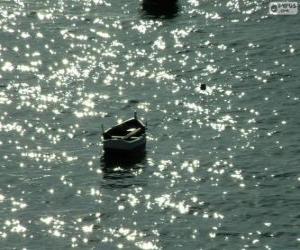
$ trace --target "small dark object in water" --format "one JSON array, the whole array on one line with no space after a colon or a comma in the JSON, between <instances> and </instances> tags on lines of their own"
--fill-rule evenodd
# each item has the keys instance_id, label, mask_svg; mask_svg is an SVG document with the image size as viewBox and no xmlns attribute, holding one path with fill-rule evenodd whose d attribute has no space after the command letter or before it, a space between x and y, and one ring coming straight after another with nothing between
<instances>
[{"instance_id":1,"label":"small dark object in water","mask_svg":"<svg viewBox=\"0 0 300 250\"><path fill-rule=\"evenodd\" d=\"M201 90L206 90L206 84L201 84L201 87L200 85Z\"/></svg>"},{"instance_id":2,"label":"small dark object in water","mask_svg":"<svg viewBox=\"0 0 300 250\"><path fill-rule=\"evenodd\" d=\"M28 13L28 16L31 17L37 17L37 11L30 11L32 12Z\"/></svg>"},{"instance_id":3,"label":"small dark object in water","mask_svg":"<svg viewBox=\"0 0 300 250\"><path fill-rule=\"evenodd\" d=\"M140 102L140 101L136 99L132 99L127 102L131 104L136 104Z\"/></svg>"},{"instance_id":4,"label":"small dark object in water","mask_svg":"<svg viewBox=\"0 0 300 250\"><path fill-rule=\"evenodd\" d=\"M87 17L86 18L85 16L84 21L89 22L91 21L91 18Z\"/></svg>"}]
</instances>

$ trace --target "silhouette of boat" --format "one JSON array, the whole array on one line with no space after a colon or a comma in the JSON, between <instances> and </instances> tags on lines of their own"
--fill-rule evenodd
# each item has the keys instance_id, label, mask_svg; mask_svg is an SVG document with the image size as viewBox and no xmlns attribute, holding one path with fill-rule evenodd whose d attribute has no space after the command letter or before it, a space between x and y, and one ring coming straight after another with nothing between
<instances>
[{"instance_id":1,"label":"silhouette of boat","mask_svg":"<svg viewBox=\"0 0 300 250\"><path fill-rule=\"evenodd\" d=\"M134 117L125 121L120 124L116 125L109 129L103 132L103 147L106 154L121 154L126 153L124 154L130 153L129 154L137 151L141 151L145 150L146 142L146 126L142 121L137 118L137 115L135 111Z\"/></svg>"}]
</instances>

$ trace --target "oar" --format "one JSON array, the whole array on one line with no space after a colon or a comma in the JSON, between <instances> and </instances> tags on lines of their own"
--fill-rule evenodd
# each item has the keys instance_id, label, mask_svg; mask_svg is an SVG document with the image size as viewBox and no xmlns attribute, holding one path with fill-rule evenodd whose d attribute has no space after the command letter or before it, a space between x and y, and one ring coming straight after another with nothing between
<instances>
[{"instance_id":1,"label":"oar","mask_svg":"<svg viewBox=\"0 0 300 250\"><path fill-rule=\"evenodd\" d=\"M124 140L128 139L133 136L140 132L141 130L141 128L138 128L134 130L129 133L122 138Z\"/></svg>"}]
</instances>

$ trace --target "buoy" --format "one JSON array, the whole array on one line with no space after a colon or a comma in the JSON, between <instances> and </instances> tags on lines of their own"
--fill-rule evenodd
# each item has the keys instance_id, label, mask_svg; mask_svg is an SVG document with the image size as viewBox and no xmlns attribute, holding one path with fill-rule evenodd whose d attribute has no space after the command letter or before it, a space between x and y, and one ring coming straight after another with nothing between
<instances>
[{"instance_id":1,"label":"buoy","mask_svg":"<svg viewBox=\"0 0 300 250\"><path fill-rule=\"evenodd\" d=\"M200 85L201 90L206 90L206 84L201 84L201 87Z\"/></svg>"}]
</instances>

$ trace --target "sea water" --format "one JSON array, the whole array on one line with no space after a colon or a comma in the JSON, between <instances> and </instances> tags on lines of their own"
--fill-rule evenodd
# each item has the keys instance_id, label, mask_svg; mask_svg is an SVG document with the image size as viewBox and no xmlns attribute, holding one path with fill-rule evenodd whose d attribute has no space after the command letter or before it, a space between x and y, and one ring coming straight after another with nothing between
<instances>
[{"instance_id":1,"label":"sea water","mask_svg":"<svg viewBox=\"0 0 300 250\"><path fill-rule=\"evenodd\" d=\"M0 1L0 249L191 249L216 250L255 249L294 250L300 248L300 148L299 144L300 46L300 15L270 15L268 1L233 0L225 1L206 1L194 0L180 1L171 14L163 16L143 10L141 1L99 0L35 0ZM147 152L128 163L104 161L101 134L101 123L106 129L132 116L134 111L147 123ZM201 89L201 84L206 84L206 90Z\"/></svg>"}]
</instances>

